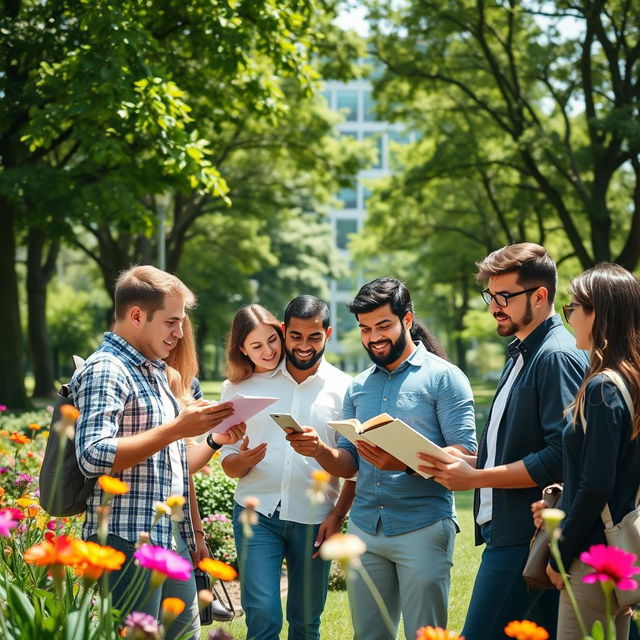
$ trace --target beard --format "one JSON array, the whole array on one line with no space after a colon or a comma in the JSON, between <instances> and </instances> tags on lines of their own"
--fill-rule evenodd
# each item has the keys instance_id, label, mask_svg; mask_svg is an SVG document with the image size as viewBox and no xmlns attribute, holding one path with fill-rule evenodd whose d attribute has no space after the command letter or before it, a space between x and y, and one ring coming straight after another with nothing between
<instances>
[{"instance_id":1,"label":"beard","mask_svg":"<svg viewBox=\"0 0 640 640\"><path fill-rule=\"evenodd\" d=\"M308 360L300 360L295 356L294 352L289 350L285 348L286 356L287 360L297 369L302 371L307 370L313 367L322 357L326 348L324 347L319 351L313 351L312 357Z\"/></svg>"},{"instance_id":2,"label":"beard","mask_svg":"<svg viewBox=\"0 0 640 640\"><path fill-rule=\"evenodd\" d=\"M515 334L525 326L531 323L533 319L533 309L529 298L527 295L527 304L524 315L518 323L512 320L508 323L503 325L498 325L497 332L500 336L505 337L511 336ZM497 312L493 314L495 319L500 315L507 316L501 312Z\"/></svg>"},{"instance_id":3,"label":"beard","mask_svg":"<svg viewBox=\"0 0 640 640\"><path fill-rule=\"evenodd\" d=\"M403 330L398 338L395 342L388 340L378 341L373 344L378 344L382 342L389 342L391 346L388 353L379 355L372 351L369 346L363 344L364 347L372 361L377 365L382 366L386 366L396 361L402 354L407 344L407 340L406 331ZM369 343L370 346L373 343Z\"/></svg>"}]
</instances>

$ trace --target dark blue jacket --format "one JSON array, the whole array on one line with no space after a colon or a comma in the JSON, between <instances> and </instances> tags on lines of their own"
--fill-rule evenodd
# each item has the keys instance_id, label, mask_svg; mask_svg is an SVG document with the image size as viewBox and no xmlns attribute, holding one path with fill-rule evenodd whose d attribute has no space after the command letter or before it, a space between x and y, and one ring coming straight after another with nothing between
<instances>
[{"instance_id":1,"label":"dark blue jacket","mask_svg":"<svg viewBox=\"0 0 640 640\"><path fill-rule=\"evenodd\" d=\"M556 314L542 323L522 341L516 340L509 345L509 351L523 354L524 364L509 393L505 410L500 423L497 438L495 466L523 460L527 470L538 486L524 489L492 489L493 505L489 545L504 546L528 543L534 531L530 505L541 497L541 491L546 485L562 480L562 431L572 420L565 410L573 401L588 367L587 353L576 348L574 338ZM486 431L489 423L490 413L480 442L477 467L482 468L487 460ZM497 390L505 383L516 358L510 358L503 371ZM479 507L479 490L475 491L474 517ZM483 540L476 524L476 544L482 544Z\"/></svg>"}]
</instances>

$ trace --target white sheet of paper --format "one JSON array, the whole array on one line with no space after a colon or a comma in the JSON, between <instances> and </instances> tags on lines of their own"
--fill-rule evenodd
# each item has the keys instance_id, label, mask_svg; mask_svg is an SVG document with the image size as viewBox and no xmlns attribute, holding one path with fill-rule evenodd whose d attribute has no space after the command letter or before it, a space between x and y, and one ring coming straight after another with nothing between
<instances>
[{"instance_id":1,"label":"white sheet of paper","mask_svg":"<svg viewBox=\"0 0 640 640\"><path fill-rule=\"evenodd\" d=\"M236 424L244 422L258 413L278 400L278 398L272 397L262 397L246 396L242 394L236 394L224 402L233 402L234 413L210 431L213 433L223 434Z\"/></svg>"}]
</instances>

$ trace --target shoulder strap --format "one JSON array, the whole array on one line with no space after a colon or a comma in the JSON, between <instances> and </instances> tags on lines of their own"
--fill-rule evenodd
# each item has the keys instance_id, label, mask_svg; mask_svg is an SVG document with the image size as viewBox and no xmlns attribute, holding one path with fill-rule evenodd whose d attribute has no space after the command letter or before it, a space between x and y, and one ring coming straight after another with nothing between
<instances>
[{"instance_id":1,"label":"shoulder strap","mask_svg":"<svg viewBox=\"0 0 640 640\"><path fill-rule=\"evenodd\" d=\"M616 386L619 390L627 406L630 415L631 421L633 421L635 413L633 402L626 383L623 377L617 372L611 369L605 369L601 372L608 377ZM613 526L613 519L608 504L606 504L602 511L601 516L606 529ZM635 503L636 509L640 503L640 486L639 486L636 494ZM586 427L585 423L582 424Z\"/></svg>"}]
</instances>

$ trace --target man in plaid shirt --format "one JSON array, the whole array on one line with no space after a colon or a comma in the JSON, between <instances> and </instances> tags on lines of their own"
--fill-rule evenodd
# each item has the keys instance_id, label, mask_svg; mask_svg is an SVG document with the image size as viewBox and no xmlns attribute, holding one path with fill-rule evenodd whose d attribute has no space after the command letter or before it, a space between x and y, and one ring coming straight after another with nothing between
<instances>
[{"instance_id":1,"label":"man in plaid shirt","mask_svg":"<svg viewBox=\"0 0 640 640\"><path fill-rule=\"evenodd\" d=\"M212 405L201 399L181 410L168 385L164 360L182 337L182 326L187 310L195 305L195 295L176 277L151 266L136 266L121 274L115 288L115 323L112 332L106 333L101 345L76 372L70 384L71 395L80 413L76 428L75 447L80 470L88 477L112 475L128 483L129 492L114 497L108 521L108 545L123 551L128 558L132 556L141 533L148 532L152 544L175 550L186 559L196 549L189 505L189 469L183 439L204 434L233 413L231 403ZM187 583L170 579L149 594L144 588L142 597L126 609L144 611L158 618L161 600L170 596L178 597L186 603L185 610L168 631L180 631L188 623L194 638L199 638L198 609L194 575ZM154 527L155 502L164 502L171 495L183 496L185 500L178 534L174 537L169 517L162 517ZM103 495L97 484L88 501L83 533L85 539L97 540L99 510ZM131 562L121 580L119 571L110 575L115 607L126 602L136 565ZM240 429L234 428L229 434L211 436L207 441L214 450L238 439Z\"/></svg>"}]
</instances>

